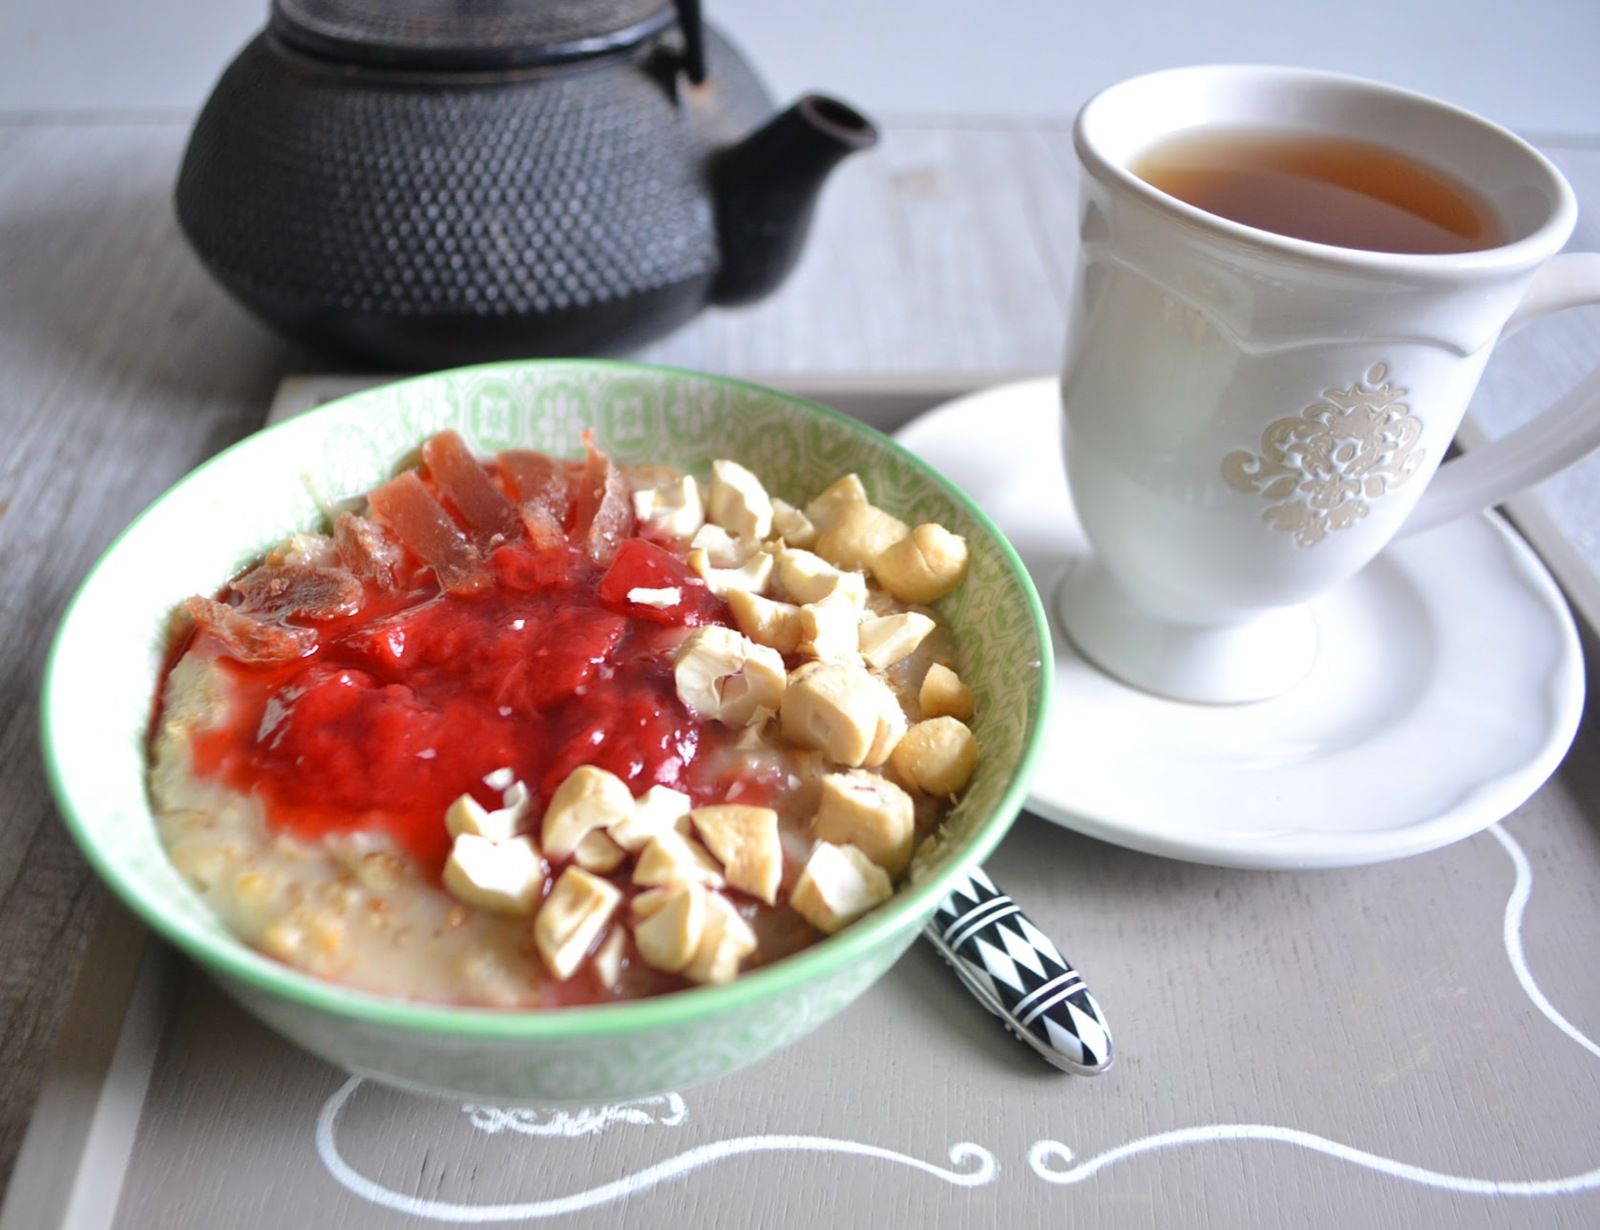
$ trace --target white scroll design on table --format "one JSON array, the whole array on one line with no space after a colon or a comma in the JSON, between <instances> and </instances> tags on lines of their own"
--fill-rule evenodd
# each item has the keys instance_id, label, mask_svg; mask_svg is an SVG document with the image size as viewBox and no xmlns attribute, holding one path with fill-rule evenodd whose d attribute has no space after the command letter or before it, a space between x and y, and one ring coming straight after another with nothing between
<instances>
[{"instance_id":1,"label":"white scroll design on table","mask_svg":"<svg viewBox=\"0 0 1600 1230\"><path fill-rule=\"evenodd\" d=\"M385 1208L432 1220L469 1223L538 1219L588 1210L681 1178L702 1167L733 1157L757 1153L798 1152L854 1156L902 1165L959 1187L975 1188L995 1182L1001 1167L992 1152L972 1142L958 1142L948 1149L952 1170L896 1151L851 1140L801 1135L769 1135L738 1137L698 1146L617 1180L562 1197L514 1203L481 1205L426 1199L390 1189L358 1173L339 1153L335 1137L339 1113L363 1081L353 1076L326 1100L317 1120L316 1142L320 1157L333 1178L352 1193ZM1496 1180L1454 1175L1395 1160L1299 1129L1267 1124L1209 1124L1171 1130L1139 1138L1078 1161L1069 1146L1049 1138L1034 1141L1026 1156L1033 1175L1054 1185L1076 1185L1113 1166L1139 1156L1182 1146L1236 1142L1264 1142L1298 1147L1406 1181L1467 1195L1521 1197L1555 1196L1600 1189L1600 1168L1575 1175L1542 1180ZM507 1130L533 1136L580 1137L623 1124L677 1127L687 1119L687 1107L676 1093L661 1097L578 1111L535 1112L471 1105L463 1107L477 1129L492 1135ZM1531 891L1534 876L1524 851L1499 823L1487 830L1505 850L1515 870L1515 881L1504 911L1503 942L1514 976L1538 1011L1573 1041L1600 1058L1600 1046L1569 1022L1546 998L1527 966L1520 934Z\"/></svg>"},{"instance_id":2,"label":"white scroll design on table","mask_svg":"<svg viewBox=\"0 0 1600 1230\"><path fill-rule=\"evenodd\" d=\"M506 1131L536 1137L577 1138L598 1133L618 1124L641 1126L677 1127L687 1119L687 1105L676 1092L617 1104L568 1110L545 1110L468 1104L462 1108L474 1128L486 1134L494 1135Z\"/></svg>"},{"instance_id":3,"label":"white scroll design on table","mask_svg":"<svg viewBox=\"0 0 1600 1230\"><path fill-rule=\"evenodd\" d=\"M1493 1180L1454 1175L1390 1159L1300 1129L1258 1124L1218 1124L1197 1126L1154 1134L1117 1146L1077 1163L1069 1147L1050 1138L1034 1142L1027 1157L1034 1174L1050 1183L1068 1185L1083 1182L1104 1169L1139 1155L1186 1145L1247 1141L1262 1141L1294 1145L1390 1176L1440 1189L1471 1195L1529 1197L1569 1194L1600 1188L1600 1169L1547 1180ZM1561 1031L1598 1058L1600 1047L1556 1010L1534 980L1526 962L1521 935L1523 916L1531 895L1533 874L1525 853L1499 823L1487 830L1507 852L1515 871L1515 882L1504 912L1503 941L1513 973L1535 1007Z\"/></svg>"},{"instance_id":4,"label":"white scroll design on table","mask_svg":"<svg viewBox=\"0 0 1600 1230\"><path fill-rule=\"evenodd\" d=\"M319 1155L332 1177L353 1193L382 1207L428 1219L467 1223L540 1219L587 1210L645 1191L717 1161L748 1154L792 1151L855 1156L903 1165L959 1187L979 1187L993 1182L1000 1168L994 1154L975 1144L959 1141L947 1151L951 1165L969 1169L947 1169L912 1156L856 1141L805 1135L764 1135L733 1138L701 1145L609 1183L561 1197L513 1203L481 1205L426 1199L394 1191L358 1173L340 1155L335 1138L338 1113L363 1081L353 1075L325 1102L317 1121L316 1140ZM467 1107L469 1114L483 1111L483 1107ZM629 1122L623 1116L612 1122Z\"/></svg>"}]
</instances>

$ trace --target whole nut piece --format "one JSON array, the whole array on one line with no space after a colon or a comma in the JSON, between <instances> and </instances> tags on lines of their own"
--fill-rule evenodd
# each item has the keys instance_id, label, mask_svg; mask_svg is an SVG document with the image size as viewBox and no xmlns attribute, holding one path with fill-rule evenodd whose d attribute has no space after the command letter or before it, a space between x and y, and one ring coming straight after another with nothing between
<instances>
[{"instance_id":1,"label":"whole nut piece","mask_svg":"<svg viewBox=\"0 0 1600 1230\"><path fill-rule=\"evenodd\" d=\"M979 744L969 728L953 717L939 717L915 723L894 748L892 760L894 770L922 791L935 796L950 797L960 792L968 784L979 760Z\"/></svg>"},{"instance_id":2,"label":"whole nut piece","mask_svg":"<svg viewBox=\"0 0 1600 1230\"><path fill-rule=\"evenodd\" d=\"M882 765L906 729L905 716L889 686L859 665L836 662L812 663L794 672L779 711L781 732L786 740L801 747L818 749L836 763L854 767Z\"/></svg>"},{"instance_id":3,"label":"whole nut piece","mask_svg":"<svg viewBox=\"0 0 1600 1230\"><path fill-rule=\"evenodd\" d=\"M937 524L928 523L917 526L905 537L882 551L872 562L872 571L879 583L895 598L905 602L926 604L934 602L957 588L965 577L968 564L968 552L965 540Z\"/></svg>"}]
</instances>

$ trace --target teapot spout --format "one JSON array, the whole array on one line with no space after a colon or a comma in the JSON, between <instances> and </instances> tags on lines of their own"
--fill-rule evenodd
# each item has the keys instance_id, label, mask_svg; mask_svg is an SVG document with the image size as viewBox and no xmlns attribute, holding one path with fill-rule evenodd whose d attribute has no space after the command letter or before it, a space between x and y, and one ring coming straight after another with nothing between
<instances>
[{"instance_id":1,"label":"teapot spout","mask_svg":"<svg viewBox=\"0 0 1600 1230\"><path fill-rule=\"evenodd\" d=\"M803 97L741 141L715 154L709 171L722 264L709 292L713 304L730 305L754 301L776 288L797 264L822 182L844 156L876 145L879 136L874 125L850 106L829 97L812 94Z\"/></svg>"}]
</instances>

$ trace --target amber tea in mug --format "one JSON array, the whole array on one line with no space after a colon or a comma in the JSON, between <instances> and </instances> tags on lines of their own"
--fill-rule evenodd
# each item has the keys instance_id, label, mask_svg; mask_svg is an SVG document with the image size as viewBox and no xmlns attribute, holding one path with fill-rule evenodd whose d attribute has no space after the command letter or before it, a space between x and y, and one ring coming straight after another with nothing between
<instances>
[{"instance_id":1,"label":"amber tea in mug","mask_svg":"<svg viewBox=\"0 0 1600 1230\"><path fill-rule=\"evenodd\" d=\"M1130 166L1134 174L1157 189L1213 215L1289 237L1350 249L1409 254L1459 253L1498 247L1505 238L1492 208L1460 180L1404 154L1364 141L1274 128L1234 127L1179 133L1145 150Z\"/></svg>"}]
</instances>

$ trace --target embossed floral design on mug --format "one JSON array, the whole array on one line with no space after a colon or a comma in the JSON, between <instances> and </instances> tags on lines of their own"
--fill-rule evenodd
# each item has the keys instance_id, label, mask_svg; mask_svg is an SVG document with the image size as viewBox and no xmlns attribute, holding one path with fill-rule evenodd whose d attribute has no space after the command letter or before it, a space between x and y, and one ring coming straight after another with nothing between
<instances>
[{"instance_id":1,"label":"embossed floral design on mug","mask_svg":"<svg viewBox=\"0 0 1600 1230\"><path fill-rule=\"evenodd\" d=\"M1534 315L1600 300L1600 254L1557 254L1576 223L1575 197L1557 170L1531 146L1480 117L1423 96L1346 76L1286 68L1215 66L1167 70L1114 85L1087 103L1074 129L1082 173L1081 248L1062 378L1065 460L1073 501L1096 554L1069 574L1058 603L1068 634L1090 659L1131 684L1178 699L1228 703L1266 698L1294 686L1314 661L1317 631L1308 602L1365 566L1393 536L1484 509L1600 446L1600 376L1593 377L1510 437L1439 467L1497 338ZM1142 155L1173 136L1269 127L1281 138L1369 142L1469 190L1493 215L1489 241L1463 252L1411 252L1339 247L1257 228L1201 209L1151 185L1133 171Z\"/></svg>"}]
</instances>

